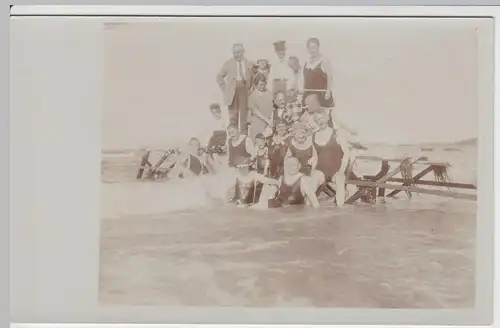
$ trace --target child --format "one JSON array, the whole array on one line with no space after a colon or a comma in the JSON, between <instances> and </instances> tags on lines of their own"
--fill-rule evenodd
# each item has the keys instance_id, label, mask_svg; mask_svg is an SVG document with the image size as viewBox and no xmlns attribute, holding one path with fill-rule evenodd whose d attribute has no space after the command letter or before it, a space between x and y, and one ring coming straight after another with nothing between
<instances>
[{"instance_id":1,"label":"child","mask_svg":"<svg viewBox=\"0 0 500 328\"><path fill-rule=\"evenodd\" d=\"M257 68L256 72L261 74L265 76L267 81L269 76L270 71L270 67L269 63L267 59L260 59L258 60L257 61Z\"/></svg>"},{"instance_id":2,"label":"child","mask_svg":"<svg viewBox=\"0 0 500 328\"><path fill-rule=\"evenodd\" d=\"M287 150L288 145L290 138L288 131L287 123L284 121L278 121L276 125L275 132L270 141L269 151L270 165L270 177L276 179L282 175L283 171L283 166L284 160Z\"/></svg>"},{"instance_id":3,"label":"child","mask_svg":"<svg viewBox=\"0 0 500 328\"><path fill-rule=\"evenodd\" d=\"M251 161L249 158L239 157L234 159L234 163L238 170L234 188L234 196L227 202L235 203L240 206L247 206L258 202L264 184L269 185L277 185L279 181L268 178L254 170L250 170Z\"/></svg>"},{"instance_id":4,"label":"child","mask_svg":"<svg viewBox=\"0 0 500 328\"><path fill-rule=\"evenodd\" d=\"M223 118L220 106L218 103L214 103L209 106L212 115L214 119L211 125L212 126L210 140L209 138L207 148L214 148L219 147L221 148L225 146L227 140L226 125L226 120Z\"/></svg>"},{"instance_id":5,"label":"child","mask_svg":"<svg viewBox=\"0 0 500 328\"><path fill-rule=\"evenodd\" d=\"M269 153L268 148L266 143L266 139L263 134L259 133L255 137L255 152L253 160L254 160L254 169L260 174L267 176L269 171L270 162L269 161Z\"/></svg>"}]
</instances>

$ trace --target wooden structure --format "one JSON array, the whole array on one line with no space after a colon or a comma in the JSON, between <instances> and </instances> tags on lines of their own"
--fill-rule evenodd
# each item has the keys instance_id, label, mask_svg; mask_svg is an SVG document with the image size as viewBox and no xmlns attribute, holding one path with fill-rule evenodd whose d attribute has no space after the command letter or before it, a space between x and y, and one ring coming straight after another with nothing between
<instances>
[{"instance_id":1,"label":"wooden structure","mask_svg":"<svg viewBox=\"0 0 500 328\"><path fill-rule=\"evenodd\" d=\"M151 150L146 150L141 159L141 162L137 174L136 179L141 179L144 177L154 180L165 177L170 167L166 169L161 167L167 160L169 158L176 153L174 149L163 150L163 156L153 165L150 161L151 154Z\"/></svg>"},{"instance_id":2,"label":"wooden structure","mask_svg":"<svg viewBox=\"0 0 500 328\"><path fill-rule=\"evenodd\" d=\"M359 156L351 160L347 170L346 175L348 178L347 185L355 185L359 188L355 193L346 200L346 204L351 204L359 200L369 203L374 203L377 197L385 197L385 190L389 189L393 190L386 196L392 197L404 190L410 198L413 193L428 194L462 199L477 200L476 193L463 193L450 190L449 188L462 189L477 190L476 186L472 184L460 183L451 182L447 174L447 169L451 166L447 163L429 161L425 158L402 158L388 159L372 156ZM381 162L381 168L379 173L375 175L366 175L358 177L352 173L354 164L356 160L364 160ZM420 172L413 176L412 171L415 166L425 167ZM418 187L425 186L444 187L449 189L447 190L440 190ZM434 173L434 180L423 180L430 172ZM397 163L396 167L391 170L391 163ZM399 173L402 177L400 178L396 177ZM390 182L396 182L396 185Z\"/></svg>"}]
</instances>

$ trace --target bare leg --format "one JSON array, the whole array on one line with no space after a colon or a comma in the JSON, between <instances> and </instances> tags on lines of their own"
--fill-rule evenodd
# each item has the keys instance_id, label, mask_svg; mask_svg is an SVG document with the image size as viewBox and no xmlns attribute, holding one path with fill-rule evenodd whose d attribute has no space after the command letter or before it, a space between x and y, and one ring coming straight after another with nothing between
<instances>
[{"instance_id":1,"label":"bare leg","mask_svg":"<svg viewBox=\"0 0 500 328\"><path fill-rule=\"evenodd\" d=\"M276 186L264 185L258 202L256 204L252 205L252 208L259 209L268 209L268 200L273 198L277 191Z\"/></svg>"},{"instance_id":2,"label":"bare leg","mask_svg":"<svg viewBox=\"0 0 500 328\"><path fill-rule=\"evenodd\" d=\"M339 207L344 205L345 201L345 180L346 182L345 174L342 173L344 172L338 172L334 178L335 187L336 191L336 202Z\"/></svg>"}]
</instances>

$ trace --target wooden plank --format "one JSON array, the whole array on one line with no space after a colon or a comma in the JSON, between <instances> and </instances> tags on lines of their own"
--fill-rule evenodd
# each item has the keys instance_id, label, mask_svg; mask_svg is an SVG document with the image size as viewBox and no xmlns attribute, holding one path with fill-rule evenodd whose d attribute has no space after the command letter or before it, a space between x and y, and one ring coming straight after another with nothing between
<instances>
[{"instance_id":1,"label":"wooden plank","mask_svg":"<svg viewBox=\"0 0 500 328\"><path fill-rule=\"evenodd\" d=\"M348 184L362 186L375 187L413 192L424 194L429 194L462 199L477 200L477 195L447 191L433 190L421 188L390 184L381 184L376 182L357 180L350 180L346 182Z\"/></svg>"},{"instance_id":2,"label":"wooden plank","mask_svg":"<svg viewBox=\"0 0 500 328\"><path fill-rule=\"evenodd\" d=\"M457 188L466 189L477 190L477 186L476 186L472 184L461 183L449 182L441 182L426 180L418 180L413 182L415 183L413 184L419 185L434 186L452 188ZM392 178L387 181L392 182L405 183L405 180L400 178ZM375 176L371 175L367 175L364 178L372 181Z\"/></svg>"},{"instance_id":3,"label":"wooden plank","mask_svg":"<svg viewBox=\"0 0 500 328\"><path fill-rule=\"evenodd\" d=\"M144 173L145 167L149 162L150 151L146 151L144 155L142 157L140 166L137 174L136 179L140 179L142 178Z\"/></svg>"},{"instance_id":4,"label":"wooden plank","mask_svg":"<svg viewBox=\"0 0 500 328\"><path fill-rule=\"evenodd\" d=\"M171 150L167 150L161 158L157 163L150 171L148 175L149 178L154 178L154 174L158 171L161 166L173 153Z\"/></svg>"},{"instance_id":5,"label":"wooden plank","mask_svg":"<svg viewBox=\"0 0 500 328\"><path fill-rule=\"evenodd\" d=\"M400 163L406 159L407 158L384 158L376 156L360 155L356 157L361 160L378 161L383 161L385 160L389 162L396 162ZM449 163L445 162L438 162L423 160L416 160L413 164L420 165L432 165L449 167L451 166Z\"/></svg>"},{"instance_id":6,"label":"wooden plank","mask_svg":"<svg viewBox=\"0 0 500 328\"><path fill-rule=\"evenodd\" d=\"M429 166L413 177L413 183L426 175L432 171L433 171L432 166ZM400 192L402 191L400 190L395 190L388 194L388 197L393 197ZM409 186L411 183L406 182L408 181L403 181L403 186Z\"/></svg>"}]
</instances>

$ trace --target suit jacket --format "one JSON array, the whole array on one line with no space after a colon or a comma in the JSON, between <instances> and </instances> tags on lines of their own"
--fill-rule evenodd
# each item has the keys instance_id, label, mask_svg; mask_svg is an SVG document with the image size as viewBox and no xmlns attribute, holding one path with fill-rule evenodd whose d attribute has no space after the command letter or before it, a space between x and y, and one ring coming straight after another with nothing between
<instances>
[{"instance_id":1,"label":"suit jacket","mask_svg":"<svg viewBox=\"0 0 500 328\"><path fill-rule=\"evenodd\" d=\"M229 106L232 102L235 94L237 71L238 67L237 62L233 57L225 62L216 77L216 81L221 89L223 93L223 97L225 105ZM254 72L253 68L255 64L251 61L245 58L243 60L245 64L245 78L246 76L245 85L248 90L250 90L253 82Z\"/></svg>"}]
</instances>

